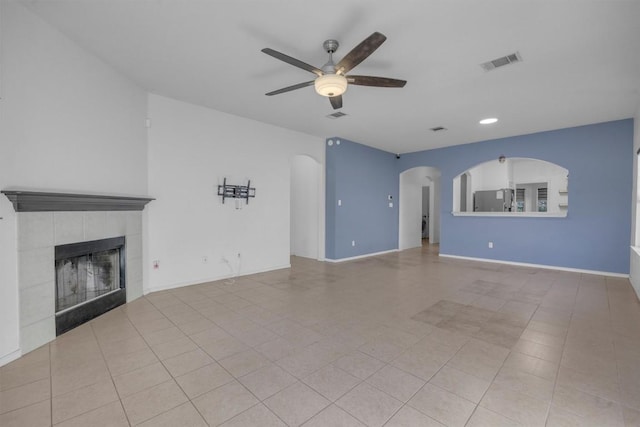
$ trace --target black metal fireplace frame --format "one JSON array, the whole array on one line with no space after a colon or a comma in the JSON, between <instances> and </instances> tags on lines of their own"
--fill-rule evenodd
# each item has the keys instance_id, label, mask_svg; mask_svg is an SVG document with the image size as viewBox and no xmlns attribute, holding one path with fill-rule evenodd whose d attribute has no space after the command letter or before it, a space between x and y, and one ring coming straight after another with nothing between
<instances>
[{"instance_id":1,"label":"black metal fireplace frame","mask_svg":"<svg viewBox=\"0 0 640 427\"><path fill-rule=\"evenodd\" d=\"M55 247L55 261L78 256L114 249L119 249L120 277L120 288L114 291L92 300L87 301L56 314L56 336L60 335L68 331L125 303L126 303L126 240L124 236L112 238L61 245Z\"/></svg>"}]
</instances>

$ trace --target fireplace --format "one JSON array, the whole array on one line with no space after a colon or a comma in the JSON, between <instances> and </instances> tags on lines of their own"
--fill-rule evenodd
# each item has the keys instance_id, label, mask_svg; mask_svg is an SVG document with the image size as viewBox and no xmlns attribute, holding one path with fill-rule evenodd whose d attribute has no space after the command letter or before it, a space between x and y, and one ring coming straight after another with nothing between
<instances>
[{"instance_id":1,"label":"fireplace","mask_svg":"<svg viewBox=\"0 0 640 427\"><path fill-rule=\"evenodd\" d=\"M125 236L61 245L55 247L55 299L56 335L59 335L126 302Z\"/></svg>"},{"instance_id":2,"label":"fireplace","mask_svg":"<svg viewBox=\"0 0 640 427\"><path fill-rule=\"evenodd\" d=\"M20 352L25 354L53 340L58 335L82 322L92 319L99 313L110 310L126 300L133 301L143 295L142 232L142 210L153 198L112 195L38 192L15 189L5 189L0 192L11 201L16 212L19 298L19 318ZM93 264L100 264L102 259L112 257L111 253L91 259L93 279L81 279L90 283L86 298L73 281L66 284L67 288L61 287L60 302L56 295L57 290L56 279L58 275L55 266L62 258L56 256L56 248L81 242L93 242L99 240L121 239L123 235L127 242L120 245L67 253L68 258L78 257L84 254L118 249L118 261L111 261L112 267L94 269ZM77 260L68 262L66 274L75 275L73 264L85 264L77 272L82 278L87 261ZM96 284L95 276L114 275L120 280L117 284L104 285L103 279ZM93 304L104 305L96 312L90 313ZM78 303L72 310L70 305Z\"/></svg>"}]
</instances>

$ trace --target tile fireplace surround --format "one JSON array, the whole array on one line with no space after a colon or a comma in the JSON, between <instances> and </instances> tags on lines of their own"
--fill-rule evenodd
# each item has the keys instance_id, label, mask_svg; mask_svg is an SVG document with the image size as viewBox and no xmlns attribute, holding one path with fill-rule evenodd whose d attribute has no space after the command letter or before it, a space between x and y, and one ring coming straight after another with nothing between
<instances>
[{"instance_id":1,"label":"tile fireplace surround","mask_svg":"<svg viewBox=\"0 0 640 427\"><path fill-rule=\"evenodd\" d=\"M25 354L55 339L55 281L54 248L59 245L122 236L126 236L126 271L127 303L143 295L142 278L142 208L153 199L123 197L2 191L12 201L17 214L17 236L20 328L20 341L21 353Z\"/></svg>"}]
</instances>

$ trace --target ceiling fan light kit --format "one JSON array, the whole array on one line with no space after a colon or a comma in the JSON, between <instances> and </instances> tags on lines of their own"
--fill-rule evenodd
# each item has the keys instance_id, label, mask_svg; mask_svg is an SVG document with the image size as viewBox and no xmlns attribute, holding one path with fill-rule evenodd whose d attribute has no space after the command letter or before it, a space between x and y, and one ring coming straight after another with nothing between
<instances>
[{"instance_id":1,"label":"ceiling fan light kit","mask_svg":"<svg viewBox=\"0 0 640 427\"><path fill-rule=\"evenodd\" d=\"M329 97L339 96L343 94L347 89L347 85L348 85L346 77L336 74L325 74L315 79L314 85L317 93L322 96Z\"/></svg>"},{"instance_id":2,"label":"ceiling fan light kit","mask_svg":"<svg viewBox=\"0 0 640 427\"><path fill-rule=\"evenodd\" d=\"M333 108L338 109L342 107L342 95L347 89L349 84L378 87L400 88L405 86L407 81L383 77L367 76L351 76L346 74L370 55L386 40L386 36L378 32L374 32L352 50L335 65L332 55L339 48L339 43L335 40L326 40L322 46L329 56L328 62L320 69L304 62L269 48L263 48L262 52L282 61L317 75L315 80L297 84L266 93L268 97L314 85L316 91L320 96L328 97Z\"/></svg>"}]
</instances>

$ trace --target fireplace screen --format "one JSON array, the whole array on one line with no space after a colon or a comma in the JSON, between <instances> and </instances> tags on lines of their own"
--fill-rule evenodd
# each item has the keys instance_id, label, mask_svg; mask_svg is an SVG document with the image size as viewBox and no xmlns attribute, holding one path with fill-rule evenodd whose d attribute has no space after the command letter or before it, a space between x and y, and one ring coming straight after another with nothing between
<instances>
[{"instance_id":1,"label":"fireplace screen","mask_svg":"<svg viewBox=\"0 0 640 427\"><path fill-rule=\"evenodd\" d=\"M91 300L120 288L119 255L119 250L114 249L56 261L56 280L57 288L56 313L84 302Z\"/></svg>"}]
</instances>

